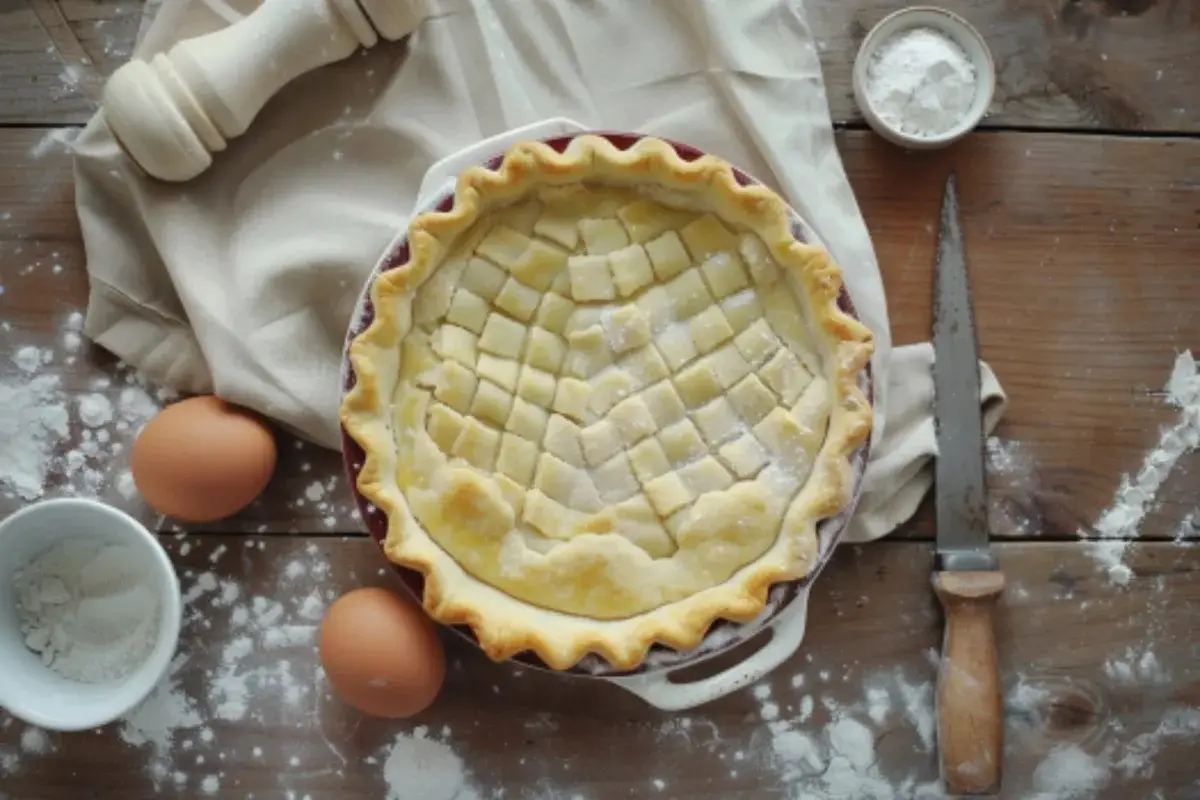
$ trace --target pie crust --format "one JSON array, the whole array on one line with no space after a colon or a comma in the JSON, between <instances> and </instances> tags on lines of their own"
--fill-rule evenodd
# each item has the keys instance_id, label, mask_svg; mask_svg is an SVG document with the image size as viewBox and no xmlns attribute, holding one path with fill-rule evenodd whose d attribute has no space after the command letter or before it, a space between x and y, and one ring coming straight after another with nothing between
<instances>
[{"instance_id":1,"label":"pie crust","mask_svg":"<svg viewBox=\"0 0 1200 800\"><path fill-rule=\"evenodd\" d=\"M623 150L601 136L575 137L562 153L539 142L511 146L496 169L474 167L461 174L450 211L419 214L409 227L409 262L381 274L370 289L375 321L349 345L356 383L342 402L342 423L366 454L357 487L389 518L385 550L391 561L424 574L424 607L440 623L469 625L488 656L500 661L527 649L555 669L568 669L592 651L619 669L634 669L655 642L683 651L697 646L716 618L747 621L763 609L771 585L804 577L817 563L816 523L844 509L854 488L848 457L869 436L872 412L858 381L872 351L872 333L838 306L843 276L823 249L796 240L789 209L779 196L761 185L741 185L731 165L712 155L684 161L667 142L645 137Z\"/></svg>"}]
</instances>

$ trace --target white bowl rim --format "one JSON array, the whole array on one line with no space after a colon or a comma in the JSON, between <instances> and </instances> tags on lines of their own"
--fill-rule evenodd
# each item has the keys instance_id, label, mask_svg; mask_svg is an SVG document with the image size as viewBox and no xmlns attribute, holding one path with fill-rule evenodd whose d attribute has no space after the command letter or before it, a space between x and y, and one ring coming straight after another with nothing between
<instances>
[{"instance_id":1,"label":"white bowl rim","mask_svg":"<svg viewBox=\"0 0 1200 800\"><path fill-rule=\"evenodd\" d=\"M852 72L852 84L857 104L871 127L896 143L922 149L933 149L953 143L974 129L987 114L994 96L996 80L994 59L986 39L979 30L959 14L944 8L928 5L919 5L899 9L887 15L874 25L863 39L854 62ZM884 121L871 105L866 91L868 62L882 44L898 33L913 27L935 27L965 50L975 66L978 79L977 92L970 111L958 124L937 136L923 137L901 131ZM972 57L970 51L964 44L964 39L974 40L983 55L983 60Z\"/></svg>"},{"instance_id":2,"label":"white bowl rim","mask_svg":"<svg viewBox=\"0 0 1200 800\"><path fill-rule=\"evenodd\" d=\"M115 519L133 531L151 553L155 569L175 591L164 592L160 609L160 624L155 644L143 665L149 667L145 684L123 707L114 707L108 713L91 718L64 719L43 713L36 703L28 705L19 697L17 703L6 697L2 709L26 723L49 730L71 732L100 727L121 718L147 698L165 675L176 654L182 626L182 599L178 576L167 552L158 541L158 537L125 511L100 501L88 498L63 497L37 501L0 520L0 543L7 531L17 523L53 508L74 507L86 513L100 513ZM0 591L12 590L5 586Z\"/></svg>"}]
</instances>

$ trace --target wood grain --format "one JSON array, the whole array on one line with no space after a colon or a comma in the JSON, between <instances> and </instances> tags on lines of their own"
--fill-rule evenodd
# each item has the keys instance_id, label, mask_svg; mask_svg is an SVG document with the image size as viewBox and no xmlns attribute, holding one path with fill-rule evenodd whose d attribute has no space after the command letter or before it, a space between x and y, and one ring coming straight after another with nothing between
<instances>
[{"instance_id":1,"label":"wood grain","mask_svg":"<svg viewBox=\"0 0 1200 800\"><path fill-rule=\"evenodd\" d=\"M985 34L997 65L997 92L987 126L1124 131L1200 131L1200 7L1192 0L951 0L940 5L961 14ZM72 59L54 45L61 37L39 25L28 2L57 3L73 37L81 45L99 74L108 76L131 53L142 18L142 0L14 0L0 6L0 123L84 123L97 106L66 68ZM850 75L857 48L869 28L885 15L908 4L897 0L811 0L806 4L821 57L833 119L856 125L863 121L853 101Z\"/></svg>"},{"instance_id":2,"label":"wood grain","mask_svg":"<svg viewBox=\"0 0 1200 800\"><path fill-rule=\"evenodd\" d=\"M1154 393L1165 385L1176 351L1200 344L1200 274L1195 263L1200 237L1200 141L1086 137L1051 134L980 134L943 153L904 156L868 133L843 132L838 141L882 264L895 338L900 344L928 340L935 228L942 188L949 170L957 169L981 349L1010 395L1011 405L997 436L991 466L993 530L1000 536L1074 538L1110 505L1122 475L1136 470L1177 412ZM125 374L99 351L63 352L60 336L64 317L86 304L84 261L72 200L69 157L62 146L44 143L48 129L0 131L0 281L7 287L0 297L0 350L28 343L55 350L65 389L78 393L102 376L119 377L106 391L116 401ZM359 531L337 454L305 446L281 458L280 472L264 497L244 514L217 527L229 531L292 532ZM1167 482L1141 531L1143 537L1195 536L1182 523L1196 507L1194 463L1185 458ZM126 506L154 525L159 517L114 493L111 479L125 467L119 452L107 462L106 498ZM899 535L931 538L933 516L925 511ZM0 491L0 515L20 505ZM67 482L60 464L51 478L57 492ZM0 358L0 377L13 374L16 366ZM62 453L79 443L63 442Z\"/></svg>"},{"instance_id":3,"label":"wood grain","mask_svg":"<svg viewBox=\"0 0 1200 800\"><path fill-rule=\"evenodd\" d=\"M613 686L496 665L451 635L446 637L450 666L447 686L434 708L408 723L366 719L331 698L317 668L311 637L320 609L342 591L358 585L398 586L371 543L329 538L192 536L165 539L190 597L177 680L201 717L176 734L173 748L125 745L116 726L94 735L51 735L52 754L21 754L22 723L0 721L0 757L19 753L14 772L0 780L0 797L66 800L87 792L105 798L198 797L202 779L219 775L220 796L380 798L389 743L422 726L433 739L449 741L482 798L505 787L505 797L526 800L579 795L594 800L652 797L708 799L824 797L833 722L854 718L871 732L877 764L861 768L891 786L928 784L938 778L931 740L934 658L941 636L940 616L928 584L933 555L925 543L890 543L841 549L814 588L807 639L801 651L760 687L683 714L661 714ZM1137 577L1128 587L1115 591L1076 544L998 545L1000 563L1010 582L996 615L1007 709L1004 798L1026 798L1054 783L1053 764L1038 770L1050 754L1077 747L1098 768L1093 789L1078 795L1098 800L1159 796L1182 800L1195 796L1197 730L1175 732L1200 701L1200 668L1192 654L1200 593L1200 549L1164 543L1134 546L1131 558ZM811 737L818 761L789 773L780 759L788 752L788 730ZM229 660L231 643L253 644L246 658ZM264 618L287 640L274 640L252 620ZM247 687L246 708L237 707L240 686ZM201 575L217 579L206 592Z\"/></svg>"},{"instance_id":4,"label":"wood grain","mask_svg":"<svg viewBox=\"0 0 1200 800\"><path fill-rule=\"evenodd\" d=\"M967 795L994 794L1000 786L1003 748L1003 706L994 618L995 605L1004 588L1004 573L998 572L938 572L933 575L933 585L945 618L945 637L938 670L937 703L940 773L949 793Z\"/></svg>"}]
</instances>

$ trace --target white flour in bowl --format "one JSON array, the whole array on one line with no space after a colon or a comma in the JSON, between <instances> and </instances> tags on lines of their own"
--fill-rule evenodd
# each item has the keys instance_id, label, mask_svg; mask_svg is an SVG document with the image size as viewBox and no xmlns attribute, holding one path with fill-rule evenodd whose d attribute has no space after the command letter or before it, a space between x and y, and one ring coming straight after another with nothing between
<instances>
[{"instance_id":1,"label":"white flour in bowl","mask_svg":"<svg viewBox=\"0 0 1200 800\"><path fill-rule=\"evenodd\" d=\"M879 46L868 64L866 93L871 107L886 124L908 135L930 138L949 132L968 115L977 91L977 79L975 67L964 50L948 37L930 28L914 28L896 34Z\"/></svg>"},{"instance_id":2,"label":"white flour in bowl","mask_svg":"<svg viewBox=\"0 0 1200 800\"><path fill-rule=\"evenodd\" d=\"M64 677L89 684L120 679L142 664L157 640L161 597L153 582L153 574L139 555L126 545L109 545L86 539L68 539L41 554L15 576L14 585L19 624L27 646L41 656L43 663Z\"/></svg>"}]
</instances>

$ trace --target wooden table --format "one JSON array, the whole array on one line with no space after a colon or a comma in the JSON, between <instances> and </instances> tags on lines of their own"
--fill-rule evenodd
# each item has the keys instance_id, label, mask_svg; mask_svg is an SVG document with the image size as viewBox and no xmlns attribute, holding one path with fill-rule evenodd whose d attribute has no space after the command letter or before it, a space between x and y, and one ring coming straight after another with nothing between
<instances>
[{"instance_id":1,"label":"wooden table","mask_svg":"<svg viewBox=\"0 0 1200 800\"><path fill-rule=\"evenodd\" d=\"M1177 351L1200 345L1200 6L1188 0L949 1L984 31L996 53L1000 78L995 106L986 128L945 153L904 154L864 131L851 98L849 72L856 45L873 22L900 3L889 0L814 0L813 7L842 154L882 263L897 343L928 339L932 252L940 190L950 168L959 172L982 350L1012 398L990 458L997 550L1010 584L998 615L1009 722L1004 797L1200 798L1200 552L1195 545L1198 478L1194 454L1180 460L1124 557L1132 579L1115 584L1095 546L1080 541L1178 413L1161 394ZM448 636L451 672L441 701L411 724L364 719L330 698L311 643L323 605L350 586L396 583L358 528L337 455L285 440L278 475L262 501L226 524L185 532L141 507L121 479L129 431L71 474L64 460L51 468L51 494L86 491L120 504L158 527L181 573L189 604L175 684L136 721L89 734L42 736L0 713L0 798L150 797L384 797L389 771L433 797L456 774L465 782L457 798L632 798L937 797L930 685L942 624L928 584L933 519L927 507L885 543L842 547L815 588L803 651L761 686L685 714L658 713L616 688L497 665ZM86 344L76 351L64 321L85 303L87 283L62 129L87 121L104 77L129 55L144 12L139 0L6 0L0 11L0 354L30 344L52 351L68 399L97 391L120 405L129 372ZM846 742L864 730L873 742L865 762ZM76 420L58 455L80 448L85 434ZM15 380L19 369L4 357L0 380ZM0 516L23 504L0 496Z\"/></svg>"}]
</instances>

